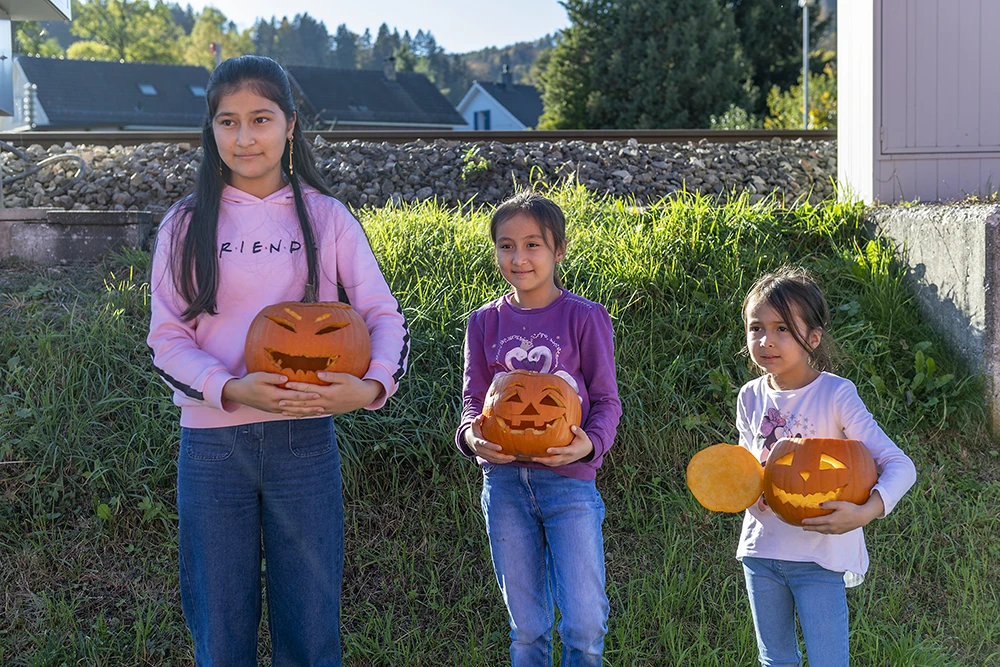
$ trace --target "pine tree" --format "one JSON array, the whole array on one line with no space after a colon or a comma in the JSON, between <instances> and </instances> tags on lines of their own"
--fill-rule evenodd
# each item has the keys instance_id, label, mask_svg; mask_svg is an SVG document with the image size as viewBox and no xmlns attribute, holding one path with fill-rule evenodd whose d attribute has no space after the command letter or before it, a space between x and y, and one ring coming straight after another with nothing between
<instances>
[{"instance_id":1,"label":"pine tree","mask_svg":"<svg viewBox=\"0 0 1000 667\"><path fill-rule=\"evenodd\" d=\"M708 127L710 114L723 112L731 104L745 102L748 75L741 59L731 12L720 0L568 0L564 2L572 25L561 34L544 72L540 74L545 110L539 127L550 128L675 128Z\"/></svg>"},{"instance_id":2,"label":"pine tree","mask_svg":"<svg viewBox=\"0 0 1000 667\"><path fill-rule=\"evenodd\" d=\"M358 65L358 42L359 36L355 33L349 30L346 24L340 24L337 28L333 41L335 45L335 49L332 58L332 67L342 69L355 69Z\"/></svg>"}]
</instances>

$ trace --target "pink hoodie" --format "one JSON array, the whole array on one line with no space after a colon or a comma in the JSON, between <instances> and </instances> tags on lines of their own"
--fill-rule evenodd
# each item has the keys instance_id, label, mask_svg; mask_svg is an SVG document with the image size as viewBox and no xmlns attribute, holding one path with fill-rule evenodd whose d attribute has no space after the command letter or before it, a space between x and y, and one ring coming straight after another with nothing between
<instances>
[{"instance_id":1,"label":"pink hoodie","mask_svg":"<svg viewBox=\"0 0 1000 667\"><path fill-rule=\"evenodd\" d=\"M172 235L186 223L177 206L170 210L160 227L154 254L151 281L151 319L148 339L157 371L174 391L174 403L181 407L181 426L197 428L217 427L287 418L221 399L225 382L245 375L244 342L250 322L263 306L285 301L301 301L308 272L291 185L261 199L228 185L222 192L218 225L219 283L215 315L201 314L189 322L179 318L186 306L174 287L170 252ZM343 204L303 184L303 193L318 248L320 276L317 300L337 301L339 282L353 307L365 320L372 339L372 360L365 378L379 381L385 390L367 409L379 409L394 392L407 364L409 337L399 304L390 292L360 224Z\"/></svg>"}]
</instances>

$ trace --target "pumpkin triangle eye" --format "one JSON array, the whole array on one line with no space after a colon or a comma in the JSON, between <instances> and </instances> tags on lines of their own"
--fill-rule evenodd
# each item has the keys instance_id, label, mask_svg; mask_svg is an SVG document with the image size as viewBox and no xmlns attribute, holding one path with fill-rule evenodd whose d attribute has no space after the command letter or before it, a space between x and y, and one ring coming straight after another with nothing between
<instances>
[{"instance_id":1,"label":"pumpkin triangle eye","mask_svg":"<svg viewBox=\"0 0 1000 667\"><path fill-rule=\"evenodd\" d=\"M846 469L846 465L833 457L824 453L820 458L819 470L838 469Z\"/></svg>"},{"instance_id":2,"label":"pumpkin triangle eye","mask_svg":"<svg viewBox=\"0 0 1000 667\"><path fill-rule=\"evenodd\" d=\"M786 465L791 466L794 456L794 451L781 457L774 462L778 465Z\"/></svg>"},{"instance_id":3,"label":"pumpkin triangle eye","mask_svg":"<svg viewBox=\"0 0 1000 667\"><path fill-rule=\"evenodd\" d=\"M540 400L539 404L548 406L559 407L563 407L551 396L546 396Z\"/></svg>"},{"instance_id":4,"label":"pumpkin triangle eye","mask_svg":"<svg viewBox=\"0 0 1000 667\"><path fill-rule=\"evenodd\" d=\"M316 331L315 335L322 335L334 332L339 330L349 325L346 323L335 323L322 327Z\"/></svg>"},{"instance_id":5,"label":"pumpkin triangle eye","mask_svg":"<svg viewBox=\"0 0 1000 667\"><path fill-rule=\"evenodd\" d=\"M268 315L266 318L271 321L280 326L294 333L296 332L295 325L291 322L287 320L277 317Z\"/></svg>"},{"instance_id":6,"label":"pumpkin triangle eye","mask_svg":"<svg viewBox=\"0 0 1000 667\"><path fill-rule=\"evenodd\" d=\"M515 391L512 395L505 399L506 402L522 402L522 400L519 395L519 393Z\"/></svg>"}]
</instances>

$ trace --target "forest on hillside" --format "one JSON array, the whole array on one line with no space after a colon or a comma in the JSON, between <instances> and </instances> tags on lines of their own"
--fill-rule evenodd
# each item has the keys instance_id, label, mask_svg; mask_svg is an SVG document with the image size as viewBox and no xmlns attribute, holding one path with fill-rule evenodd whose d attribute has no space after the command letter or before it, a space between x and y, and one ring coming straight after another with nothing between
<instances>
[{"instance_id":1,"label":"forest on hillside","mask_svg":"<svg viewBox=\"0 0 1000 667\"><path fill-rule=\"evenodd\" d=\"M797 0L560 0L571 23L564 30L532 41L462 53L446 53L430 30L403 31L383 22L373 34L370 28L359 34L341 24L332 30L308 13L257 19L251 28L241 29L214 6L195 13L191 5L145 0L72 0L73 22L15 22L14 53L71 58L188 64L214 68L214 43L224 58L251 53L269 56L283 64L352 69L382 69L391 58L397 71L422 73L455 105L476 81L498 81L506 64L515 82L535 85L541 92L544 110L538 129L605 128L800 128L802 124L802 11ZM810 15L809 100L809 129L836 127L835 0L822 0Z\"/></svg>"}]
</instances>

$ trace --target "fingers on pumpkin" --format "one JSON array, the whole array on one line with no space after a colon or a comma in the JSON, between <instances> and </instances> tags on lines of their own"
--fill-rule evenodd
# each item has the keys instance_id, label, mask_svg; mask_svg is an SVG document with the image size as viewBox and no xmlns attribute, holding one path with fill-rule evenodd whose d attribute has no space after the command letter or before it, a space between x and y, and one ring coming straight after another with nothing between
<instances>
[{"instance_id":1,"label":"fingers on pumpkin","mask_svg":"<svg viewBox=\"0 0 1000 667\"><path fill-rule=\"evenodd\" d=\"M687 467L686 475L687 485L699 503L707 509L719 512L739 512L745 510L758 500L763 491L763 470L757 458L742 446L726 444L716 444L700 451L692 457Z\"/></svg>"}]
</instances>

